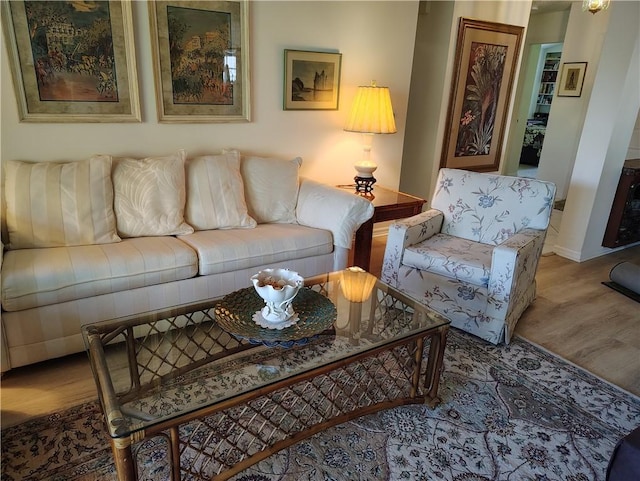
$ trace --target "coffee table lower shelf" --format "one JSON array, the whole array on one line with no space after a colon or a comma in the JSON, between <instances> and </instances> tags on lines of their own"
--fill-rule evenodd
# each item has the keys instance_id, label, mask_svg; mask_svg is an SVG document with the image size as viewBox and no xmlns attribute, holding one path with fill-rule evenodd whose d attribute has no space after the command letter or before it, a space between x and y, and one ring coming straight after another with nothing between
<instances>
[{"instance_id":1,"label":"coffee table lower shelf","mask_svg":"<svg viewBox=\"0 0 640 481\"><path fill-rule=\"evenodd\" d=\"M156 455L159 448L166 451L166 466L171 472L171 479L225 480L278 451L328 428L363 415L405 404L425 403L432 407L438 404L437 392L447 334L449 325L444 325L425 333L408 337L378 348L245 393L209 407L151 427L126 438L112 438L112 446L119 479L125 481L148 478L150 469L156 470L160 467L156 460L151 466L142 459L152 449ZM425 346L429 349L424 364L423 357Z\"/></svg>"}]
</instances>

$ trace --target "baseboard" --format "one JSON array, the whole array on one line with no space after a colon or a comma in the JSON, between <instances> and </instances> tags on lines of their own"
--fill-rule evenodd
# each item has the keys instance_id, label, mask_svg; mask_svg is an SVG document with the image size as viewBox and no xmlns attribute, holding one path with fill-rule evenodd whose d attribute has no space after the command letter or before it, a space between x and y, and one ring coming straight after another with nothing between
<instances>
[{"instance_id":1,"label":"baseboard","mask_svg":"<svg viewBox=\"0 0 640 481\"><path fill-rule=\"evenodd\" d=\"M377 237L386 236L388 233L389 228L390 224L394 221L385 221L387 222L382 222L374 224L373 234L373 237Z\"/></svg>"},{"instance_id":2,"label":"baseboard","mask_svg":"<svg viewBox=\"0 0 640 481\"><path fill-rule=\"evenodd\" d=\"M583 262L631 247L636 245L640 245L640 243L633 243L635 244L630 244L617 248L613 249L602 247L591 252L585 253L564 248L555 244L552 248L553 252L556 254L576 262Z\"/></svg>"}]
</instances>

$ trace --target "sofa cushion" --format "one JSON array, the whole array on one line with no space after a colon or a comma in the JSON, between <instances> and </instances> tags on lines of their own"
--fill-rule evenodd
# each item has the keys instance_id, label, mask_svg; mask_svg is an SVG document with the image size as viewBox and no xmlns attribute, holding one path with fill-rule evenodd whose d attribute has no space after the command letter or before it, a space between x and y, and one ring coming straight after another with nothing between
<instances>
[{"instance_id":1,"label":"sofa cushion","mask_svg":"<svg viewBox=\"0 0 640 481\"><path fill-rule=\"evenodd\" d=\"M487 286L491 268L492 254L494 246L471 241L445 234L437 234L426 240L408 247L405 251L402 262L403 265L438 274L443 276L460 280L479 286Z\"/></svg>"},{"instance_id":2,"label":"sofa cushion","mask_svg":"<svg viewBox=\"0 0 640 481\"><path fill-rule=\"evenodd\" d=\"M186 153L182 150L175 154L163 157L151 157L142 159L124 158L114 159L113 174L114 202L118 234L124 238L146 236L154 236L187 234L193 232L193 228L184 222L184 210L186 197L184 164Z\"/></svg>"},{"instance_id":3,"label":"sofa cushion","mask_svg":"<svg viewBox=\"0 0 640 481\"><path fill-rule=\"evenodd\" d=\"M185 167L187 192L185 212L185 220L196 230L206 230L222 228L254 228L257 222L249 216L245 199L244 186L240 170L240 155L236 150L218 155L207 155L188 160Z\"/></svg>"},{"instance_id":4,"label":"sofa cushion","mask_svg":"<svg viewBox=\"0 0 640 481\"><path fill-rule=\"evenodd\" d=\"M243 156L241 162L241 171L245 188L245 197L248 207L249 215L259 223L296 223L296 208L299 185L299 169L303 160L298 157L291 160L286 160L248 156Z\"/></svg>"},{"instance_id":5,"label":"sofa cushion","mask_svg":"<svg viewBox=\"0 0 640 481\"><path fill-rule=\"evenodd\" d=\"M249 230L243 229L200 231L187 236L180 236L179 239L185 242L198 253L200 275L207 275L231 271L280 262L283 268L287 266L285 261L330 253L334 250L331 232L326 230L307 227L294 224L260 224L254 229Z\"/></svg>"},{"instance_id":6,"label":"sofa cushion","mask_svg":"<svg viewBox=\"0 0 640 481\"><path fill-rule=\"evenodd\" d=\"M195 252L184 243L173 237L147 237L128 239L112 244L9 251L5 253L2 269L2 307L8 311L14 311L146 286L154 285L193 277L197 272L197 257Z\"/></svg>"},{"instance_id":7,"label":"sofa cushion","mask_svg":"<svg viewBox=\"0 0 640 481\"><path fill-rule=\"evenodd\" d=\"M116 221L113 210L113 189L111 177L111 168L112 162L110 156L95 156L87 160L64 163L7 161L5 165L5 185L7 226L9 235L9 247L13 249L54 247L111 243L121 241L116 232Z\"/></svg>"}]
</instances>

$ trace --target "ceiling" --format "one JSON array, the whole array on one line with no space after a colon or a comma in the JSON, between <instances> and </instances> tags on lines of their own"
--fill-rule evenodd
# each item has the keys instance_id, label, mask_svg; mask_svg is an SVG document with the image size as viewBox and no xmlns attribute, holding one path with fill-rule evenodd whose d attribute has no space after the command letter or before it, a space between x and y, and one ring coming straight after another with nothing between
<instances>
[{"instance_id":1,"label":"ceiling","mask_svg":"<svg viewBox=\"0 0 640 481\"><path fill-rule=\"evenodd\" d=\"M572 1L543 0L533 0L532 5L531 14L538 14L566 10L570 9Z\"/></svg>"}]
</instances>

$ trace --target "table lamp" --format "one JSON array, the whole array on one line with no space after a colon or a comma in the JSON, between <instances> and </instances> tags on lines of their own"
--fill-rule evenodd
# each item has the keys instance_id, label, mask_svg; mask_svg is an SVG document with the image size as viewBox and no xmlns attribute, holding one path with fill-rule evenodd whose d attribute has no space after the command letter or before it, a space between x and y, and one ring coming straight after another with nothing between
<instances>
[{"instance_id":1,"label":"table lamp","mask_svg":"<svg viewBox=\"0 0 640 481\"><path fill-rule=\"evenodd\" d=\"M343 295L351 302L356 303L363 303L370 297L377 278L360 267L353 267L349 267L341 271L341 282L340 284Z\"/></svg>"},{"instance_id":2,"label":"table lamp","mask_svg":"<svg viewBox=\"0 0 640 481\"><path fill-rule=\"evenodd\" d=\"M358 90L344 129L345 131L363 133L363 158L354 164L357 174L354 178L356 185L356 192L363 193L370 193L376 180L373 174L377 166L371 159L371 147L374 134L391 134L397 131L388 87L378 87L373 80L370 86L359 86Z\"/></svg>"},{"instance_id":3,"label":"table lamp","mask_svg":"<svg viewBox=\"0 0 640 481\"><path fill-rule=\"evenodd\" d=\"M358 267L349 267L341 271L340 287L345 298L350 302L349 311L349 320L350 338L353 343L358 344L360 337L360 325L362 313L362 305L370 298L377 279L375 276Z\"/></svg>"}]
</instances>

